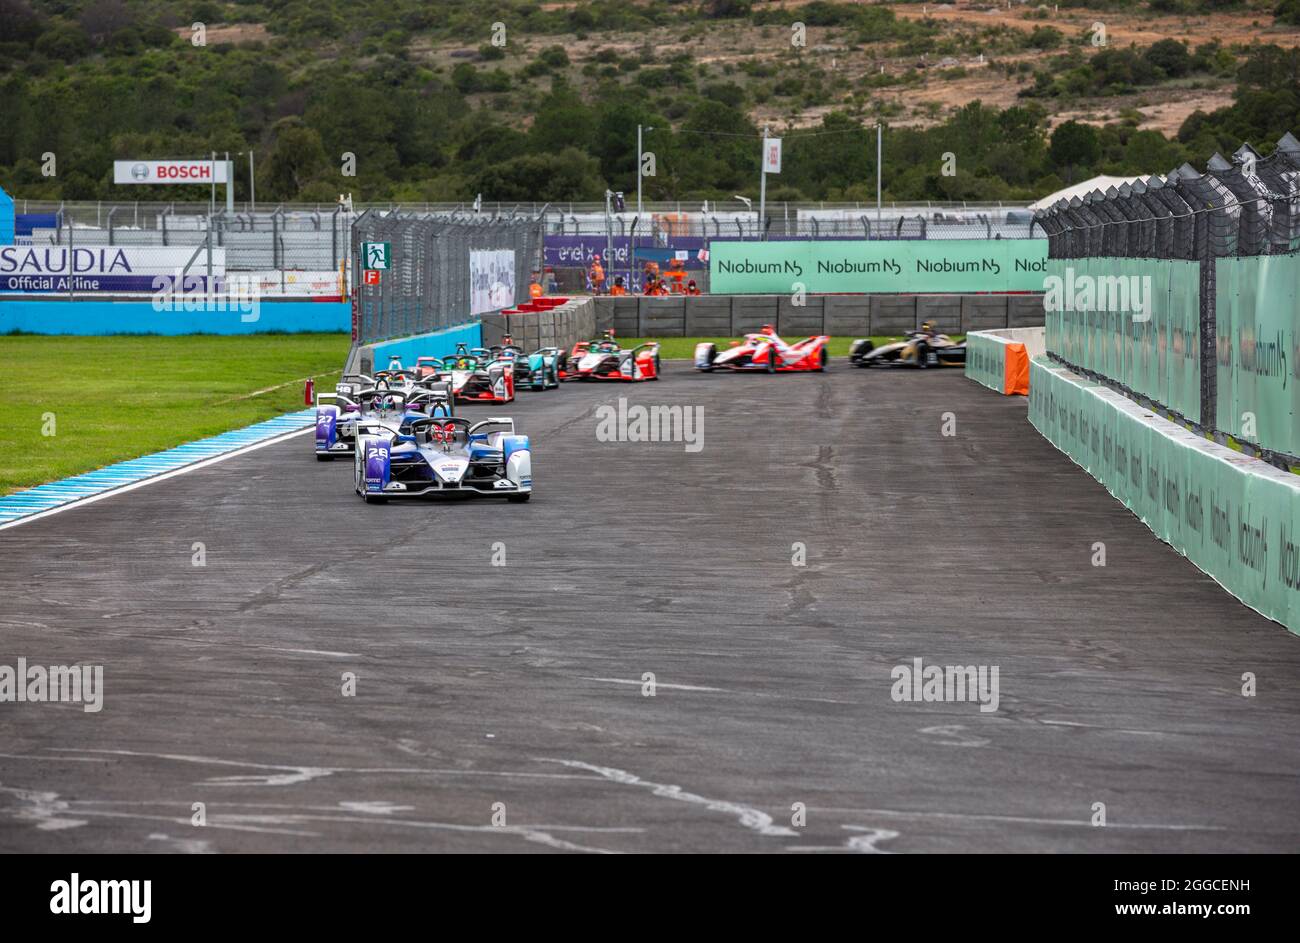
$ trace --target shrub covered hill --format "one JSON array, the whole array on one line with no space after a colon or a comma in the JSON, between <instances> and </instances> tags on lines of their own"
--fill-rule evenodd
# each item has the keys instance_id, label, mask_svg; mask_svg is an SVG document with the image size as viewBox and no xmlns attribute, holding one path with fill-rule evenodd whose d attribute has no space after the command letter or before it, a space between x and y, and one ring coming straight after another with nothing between
<instances>
[{"instance_id":1,"label":"shrub covered hill","mask_svg":"<svg viewBox=\"0 0 1300 943\"><path fill-rule=\"evenodd\" d=\"M1088 3L875 3L832 0L654 0L527 2L523 0L196 0L0 0L0 185L26 199L177 199L175 188L115 187L113 159L255 152L259 200L332 201L343 191L360 200L430 201L599 200L605 189L635 190L636 126L646 125L645 148L655 154L656 175L645 180L649 199L700 200L753 190L763 126L785 138L785 168L768 193L772 200L874 199L874 125L884 124L887 200L1027 200L1092 174L1162 171L1250 141L1266 152L1283 132L1300 127L1300 0L1092 0Z\"/></svg>"}]
</instances>

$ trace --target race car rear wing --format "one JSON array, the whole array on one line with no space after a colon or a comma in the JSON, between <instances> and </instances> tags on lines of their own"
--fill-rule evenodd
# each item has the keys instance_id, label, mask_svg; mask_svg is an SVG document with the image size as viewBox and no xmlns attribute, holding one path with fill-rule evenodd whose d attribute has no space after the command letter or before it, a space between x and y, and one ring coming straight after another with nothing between
<instances>
[{"instance_id":1,"label":"race car rear wing","mask_svg":"<svg viewBox=\"0 0 1300 943\"><path fill-rule=\"evenodd\" d=\"M354 407L358 404L346 395L341 393L332 393L325 392L316 394L316 406L327 405L350 406Z\"/></svg>"}]
</instances>

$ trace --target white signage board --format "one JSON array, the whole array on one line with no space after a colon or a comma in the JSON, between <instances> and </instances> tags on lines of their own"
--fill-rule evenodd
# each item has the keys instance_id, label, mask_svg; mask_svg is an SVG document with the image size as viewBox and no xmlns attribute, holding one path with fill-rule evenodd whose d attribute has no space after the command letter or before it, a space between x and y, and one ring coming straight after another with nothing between
<instances>
[{"instance_id":1,"label":"white signage board","mask_svg":"<svg viewBox=\"0 0 1300 943\"><path fill-rule=\"evenodd\" d=\"M223 184L227 182L228 162L223 160L120 160L114 162L114 183L119 184L162 184L171 185L180 184L199 185Z\"/></svg>"},{"instance_id":2,"label":"white signage board","mask_svg":"<svg viewBox=\"0 0 1300 943\"><path fill-rule=\"evenodd\" d=\"M515 250L480 250L470 252L471 314L476 315L499 310L513 306L515 302Z\"/></svg>"},{"instance_id":3,"label":"white signage board","mask_svg":"<svg viewBox=\"0 0 1300 943\"><path fill-rule=\"evenodd\" d=\"M781 172L782 138L768 138L764 140L763 169L764 173L774 173L778 174Z\"/></svg>"}]
</instances>

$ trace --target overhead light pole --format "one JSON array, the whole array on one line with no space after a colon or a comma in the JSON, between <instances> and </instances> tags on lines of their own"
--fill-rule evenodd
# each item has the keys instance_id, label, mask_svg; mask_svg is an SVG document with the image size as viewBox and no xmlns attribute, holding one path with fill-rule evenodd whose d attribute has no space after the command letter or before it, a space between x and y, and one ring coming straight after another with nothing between
<instances>
[{"instance_id":1,"label":"overhead light pole","mask_svg":"<svg viewBox=\"0 0 1300 943\"><path fill-rule=\"evenodd\" d=\"M877 216L878 227L880 225L882 216L882 157L883 153L882 144L882 124L878 121L876 125L877 135Z\"/></svg>"},{"instance_id":2,"label":"overhead light pole","mask_svg":"<svg viewBox=\"0 0 1300 943\"><path fill-rule=\"evenodd\" d=\"M642 179L644 175L644 162L643 131L654 131L654 126L644 126L637 124L637 165L636 169L637 181L637 215L639 219L642 214Z\"/></svg>"}]
</instances>

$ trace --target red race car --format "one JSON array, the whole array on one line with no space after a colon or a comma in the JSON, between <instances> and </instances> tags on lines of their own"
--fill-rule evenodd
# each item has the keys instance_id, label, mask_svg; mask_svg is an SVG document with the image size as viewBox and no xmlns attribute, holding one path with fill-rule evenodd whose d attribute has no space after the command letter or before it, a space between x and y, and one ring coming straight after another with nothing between
<instances>
[{"instance_id":1,"label":"red race car","mask_svg":"<svg viewBox=\"0 0 1300 943\"><path fill-rule=\"evenodd\" d=\"M613 332L609 330L601 339L576 342L571 351L559 357L558 372L559 380L598 380L633 381L658 380L660 373L660 348L657 342L647 342L629 350L622 349L614 339Z\"/></svg>"},{"instance_id":2,"label":"red race car","mask_svg":"<svg viewBox=\"0 0 1300 943\"><path fill-rule=\"evenodd\" d=\"M714 343L700 343L695 348L695 368L705 372L723 368L740 371L791 372L802 371L825 371L829 358L827 350L828 336L811 336L793 344L787 343L777 335L772 325L764 325L759 333L746 334L744 340L719 353Z\"/></svg>"}]
</instances>

